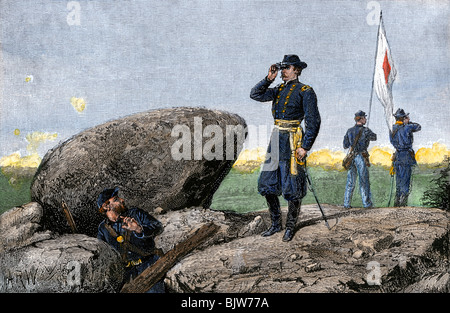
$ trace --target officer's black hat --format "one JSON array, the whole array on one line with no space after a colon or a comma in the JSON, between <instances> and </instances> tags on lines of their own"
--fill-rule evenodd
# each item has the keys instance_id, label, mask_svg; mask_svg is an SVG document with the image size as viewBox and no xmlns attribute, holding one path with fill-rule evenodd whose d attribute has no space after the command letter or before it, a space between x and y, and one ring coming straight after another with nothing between
<instances>
[{"instance_id":1,"label":"officer's black hat","mask_svg":"<svg viewBox=\"0 0 450 313\"><path fill-rule=\"evenodd\" d=\"M291 54L287 54L289 55L285 55L282 62L280 62L284 65L293 65L299 67L303 69L307 67L307 63L304 62L300 60L300 59L297 55Z\"/></svg>"},{"instance_id":2,"label":"officer's black hat","mask_svg":"<svg viewBox=\"0 0 450 313\"><path fill-rule=\"evenodd\" d=\"M366 113L364 111L360 110L355 113L355 117L367 117Z\"/></svg>"},{"instance_id":3,"label":"officer's black hat","mask_svg":"<svg viewBox=\"0 0 450 313\"><path fill-rule=\"evenodd\" d=\"M119 188L117 187L112 188L114 189L104 189L100 194L98 197L97 202L98 208L99 208L109 199L117 195L119 190Z\"/></svg>"},{"instance_id":4,"label":"officer's black hat","mask_svg":"<svg viewBox=\"0 0 450 313\"><path fill-rule=\"evenodd\" d=\"M399 118L403 118L409 115L409 113L405 113L405 111L404 110L399 108L394 114L394 117L398 119Z\"/></svg>"}]
</instances>

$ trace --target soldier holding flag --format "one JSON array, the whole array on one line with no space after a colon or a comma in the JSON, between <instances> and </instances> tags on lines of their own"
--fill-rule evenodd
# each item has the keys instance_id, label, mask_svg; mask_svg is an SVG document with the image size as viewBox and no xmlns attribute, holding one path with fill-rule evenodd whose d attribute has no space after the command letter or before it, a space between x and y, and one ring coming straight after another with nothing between
<instances>
[{"instance_id":1,"label":"soldier holding flag","mask_svg":"<svg viewBox=\"0 0 450 313\"><path fill-rule=\"evenodd\" d=\"M390 134L390 141L396 150L393 159L394 168L396 177L396 192L394 206L406 206L410 189L412 169L417 163L415 159L415 154L412 148L413 140L413 133L421 130L421 124L410 122L409 113L405 113L404 109L398 109L394 115L396 121L393 126L393 130Z\"/></svg>"},{"instance_id":2,"label":"soldier holding flag","mask_svg":"<svg viewBox=\"0 0 450 313\"><path fill-rule=\"evenodd\" d=\"M389 129L390 141L396 150L393 159L393 166L396 176L396 193L394 206L406 206L410 188L410 180L412 171L412 167L416 164L414 152L412 149L413 137L413 132L421 131L421 125L409 122L409 114L406 114L403 109L398 109L394 115L393 110L393 106L392 85L395 79L397 72L393 60L390 47L387 40L382 18L382 15L380 11L380 20L378 32L378 38L375 59L375 65L372 90L370 100L371 106L373 89L375 90L378 98L384 108L386 122Z\"/></svg>"}]
</instances>

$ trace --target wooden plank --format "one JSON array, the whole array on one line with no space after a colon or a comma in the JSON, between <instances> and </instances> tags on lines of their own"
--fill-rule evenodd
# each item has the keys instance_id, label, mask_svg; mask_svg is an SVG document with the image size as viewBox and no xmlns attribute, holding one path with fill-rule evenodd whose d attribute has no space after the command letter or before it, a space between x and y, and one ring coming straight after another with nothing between
<instances>
[{"instance_id":1,"label":"wooden plank","mask_svg":"<svg viewBox=\"0 0 450 313\"><path fill-rule=\"evenodd\" d=\"M185 240L181 242L159 259L151 266L146 269L138 276L133 280L123 286L120 292L123 293L143 293L150 289L154 284L161 280L170 269L185 256L199 246L218 231L221 228L212 222L210 222L198 228Z\"/></svg>"}]
</instances>

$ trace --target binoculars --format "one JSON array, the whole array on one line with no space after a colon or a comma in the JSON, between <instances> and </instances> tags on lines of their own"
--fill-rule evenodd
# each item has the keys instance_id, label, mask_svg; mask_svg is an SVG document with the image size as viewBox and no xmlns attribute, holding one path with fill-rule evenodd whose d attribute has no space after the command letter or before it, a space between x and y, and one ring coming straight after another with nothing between
<instances>
[{"instance_id":1,"label":"binoculars","mask_svg":"<svg viewBox=\"0 0 450 313\"><path fill-rule=\"evenodd\" d=\"M278 62L280 63L276 63L275 66L277 70L280 70L287 69L291 66L285 62Z\"/></svg>"}]
</instances>

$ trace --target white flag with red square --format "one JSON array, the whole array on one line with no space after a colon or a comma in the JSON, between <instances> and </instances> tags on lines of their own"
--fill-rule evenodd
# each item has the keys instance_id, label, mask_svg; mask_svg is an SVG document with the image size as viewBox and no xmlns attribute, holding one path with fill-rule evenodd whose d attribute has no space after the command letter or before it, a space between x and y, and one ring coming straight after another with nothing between
<instances>
[{"instance_id":1,"label":"white flag with red square","mask_svg":"<svg viewBox=\"0 0 450 313\"><path fill-rule=\"evenodd\" d=\"M374 76L374 87L379 100L383 106L387 125L391 131L395 120L393 114L393 108L392 85L397 74L392 57L390 48L387 40L386 35L381 17L380 16L380 21L376 56Z\"/></svg>"}]
</instances>

